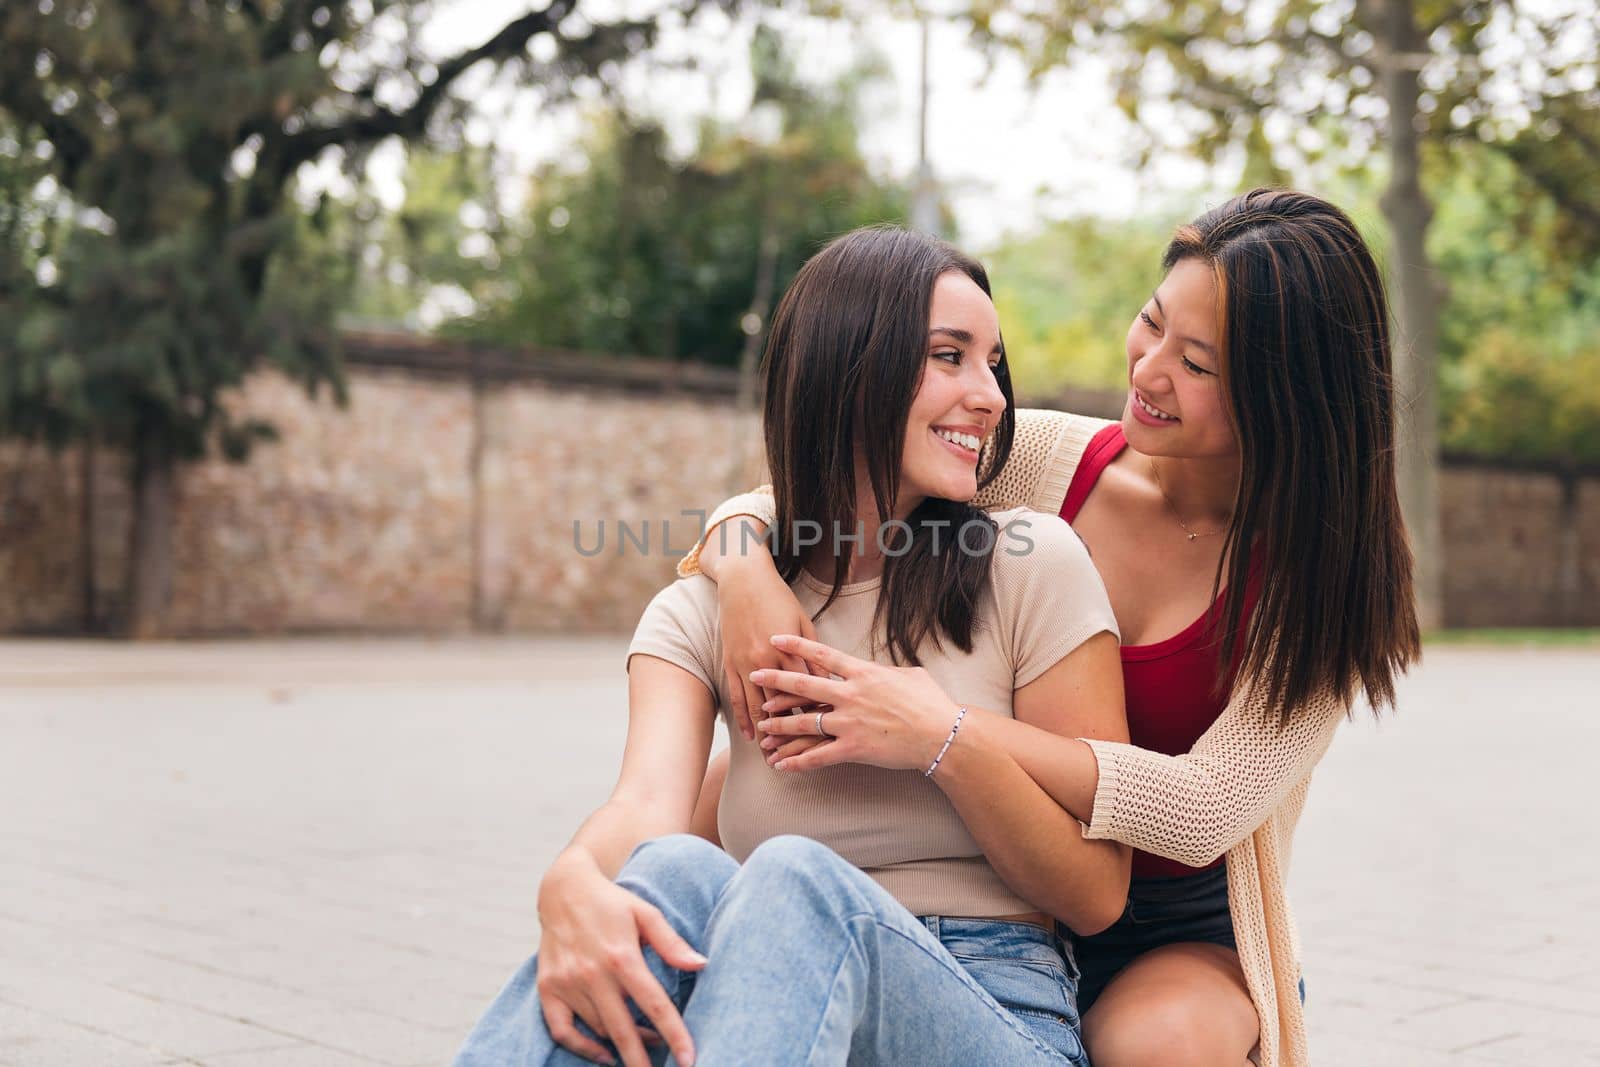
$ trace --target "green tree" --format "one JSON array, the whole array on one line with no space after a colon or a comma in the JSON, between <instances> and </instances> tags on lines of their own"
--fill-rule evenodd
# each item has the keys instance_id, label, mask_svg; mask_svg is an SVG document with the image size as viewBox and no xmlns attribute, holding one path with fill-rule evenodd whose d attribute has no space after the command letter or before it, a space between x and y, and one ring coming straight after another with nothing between
<instances>
[{"instance_id":1,"label":"green tree","mask_svg":"<svg viewBox=\"0 0 1600 1067\"><path fill-rule=\"evenodd\" d=\"M882 67L865 61L835 84L816 88L802 83L769 32L756 33L752 57L756 86L751 120L736 125L705 121L685 158L677 157L657 122L616 109L595 112L575 160L550 163L533 175L524 215L499 231L502 295L487 294L477 314L448 328L474 337L674 360L691 359L736 367L753 349L773 297L819 244L838 233L871 222L904 220L910 194L904 184L875 176L859 152L861 93L884 74Z\"/></svg>"},{"instance_id":2,"label":"green tree","mask_svg":"<svg viewBox=\"0 0 1600 1067\"><path fill-rule=\"evenodd\" d=\"M1600 243L1600 100L1596 87L1597 33L1592 3L1574 0L1532 7L1501 0L1280 0L1265 4L1159 1L1133 9L1099 0L978 0L972 14L981 35L1023 49L1039 72L1091 53L1112 61L1124 110L1170 137L1186 135L1204 155L1254 147L1256 168L1274 172L1329 149L1330 117L1338 122L1336 149L1358 158L1384 153L1389 181L1381 202L1393 243L1389 258L1400 338L1399 384L1402 392L1401 490L1419 566L1419 596L1425 624L1436 621L1440 594L1437 467L1438 431L1437 369L1441 297L1427 249L1433 205L1423 186L1424 147L1470 137L1492 145L1515 163L1522 178L1552 198L1591 249Z\"/></svg>"},{"instance_id":3,"label":"green tree","mask_svg":"<svg viewBox=\"0 0 1600 1067\"><path fill-rule=\"evenodd\" d=\"M1429 247L1444 276L1447 295L1441 318L1442 442L1447 449L1462 453L1572 464L1600 462L1600 261L1577 246L1567 212L1550 196L1527 197L1518 164L1497 151L1465 143L1435 152L1429 170L1436 172L1437 206Z\"/></svg>"},{"instance_id":4,"label":"green tree","mask_svg":"<svg viewBox=\"0 0 1600 1067\"><path fill-rule=\"evenodd\" d=\"M442 143L409 145L401 178L405 195L392 211L381 201L368 181L357 181L338 193L324 191L295 222L295 232L280 253L300 276L318 278L320 288L337 296L340 323L347 328L373 327L428 331L445 319L505 297L508 287L498 272L508 232L499 208L500 198L493 149L471 145Z\"/></svg>"},{"instance_id":5,"label":"green tree","mask_svg":"<svg viewBox=\"0 0 1600 1067\"><path fill-rule=\"evenodd\" d=\"M1046 395L1064 386L1126 387L1125 337L1133 316L1160 280L1159 261L1176 219L1117 222L1092 219L1070 219L1049 224L1033 235L1007 240L986 258L995 285L995 298L1015 375L1031 395Z\"/></svg>"},{"instance_id":6,"label":"green tree","mask_svg":"<svg viewBox=\"0 0 1600 1067\"><path fill-rule=\"evenodd\" d=\"M202 4L170 0L41 0L0 7L0 121L18 149L0 162L13 186L20 161L44 163L49 183L35 182L0 211L7 241L23 241L25 256L0 269L0 313L11 327L0 341L0 432L62 444L93 436L130 453L135 491L125 624L134 635L159 632L170 588L172 483L177 465L214 447L238 457L271 428L231 419L219 396L264 362L281 368L311 387L340 385L339 358L330 325L334 295L284 261L298 212L287 194L300 167L331 152L359 152L385 139L419 140L463 108L454 91L463 75L482 64L508 64L548 97L652 43L651 21L592 22L575 15L575 0L557 0L492 30L478 46L442 59L424 55L415 32L433 5L392 0L239 0ZM36 238L41 205L51 202L52 223ZM545 41L538 61L528 47L537 37Z\"/></svg>"}]
</instances>

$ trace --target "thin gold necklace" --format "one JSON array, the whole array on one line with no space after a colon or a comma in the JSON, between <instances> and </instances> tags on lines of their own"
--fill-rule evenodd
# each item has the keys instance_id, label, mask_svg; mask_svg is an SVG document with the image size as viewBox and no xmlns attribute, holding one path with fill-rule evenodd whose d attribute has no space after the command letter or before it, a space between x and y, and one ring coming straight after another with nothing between
<instances>
[{"instance_id":1,"label":"thin gold necklace","mask_svg":"<svg viewBox=\"0 0 1600 1067\"><path fill-rule=\"evenodd\" d=\"M1169 510L1187 536L1190 543L1201 537L1215 536L1226 531L1226 526L1218 530L1197 532L1193 531L1185 522L1165 489L1160 477L1158 469L1152 456L1149 460L1151 471L1160 492Z\"/></svg>"}]
</instances>

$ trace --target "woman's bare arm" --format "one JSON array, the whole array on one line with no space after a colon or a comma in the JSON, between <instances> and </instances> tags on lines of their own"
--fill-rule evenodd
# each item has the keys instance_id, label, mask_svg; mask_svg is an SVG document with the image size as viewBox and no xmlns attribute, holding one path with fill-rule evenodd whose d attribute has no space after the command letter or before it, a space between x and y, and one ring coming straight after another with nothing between
<instances>
[{"instance_id":1,"label":"woman's bare arm","mask_svg":"<svg viewBox=\"0 0 1600 1067\"><path fill-rule=\"evenodd\" d=\"M589 863L607 879L614 878L632 851L643 841L688 829L709 753L714 727L714 698L705 685L684 669L652 656L636 653L629 661L629 724L621 770L611 796L579 829L557 861Z\"/></svg>"},{"instance_id":2,"label":"woman's bare arm","mask_svg":"<svg viewBox=\"0 0 1600 1067\"><path fill-rule=\"evenodd\" d=\"M622 768L610 798L586 820L541 880L537 903L542 931L537 978L541 1007L553 1038L569 1050L595 1060L610 1055L575 1026L578 1017L615 1043L627 1067L641 1067L649 1061L626 1001L635 1002L682 1061L692 1058L692 1041L675 1007L645 963L640 945L649 943L670 965L689 971L704 965L704 959L675 932L659 910L612 882L634 848L645 840L687 829L710 746L714 722L714 698L704 684L684 669L649 655L634 655L629 663L630 717Z\"/></svg>"},{"instance_id":3,"label":"woman's bare arm","mask_svg":"<svg viewBox=\"0 0 1600 1067\"><path fill-rule=\"evenodd\" d=\"M1101 848L1084 837L1080 823L1043 790L1004 746L968 732L964 724L933 777L950 799L998 873L1016 893L1084 934L1105 928L1120 914L1126 894L1130 855L1125 847ZM924 771L939 752L958 710L926 670L873 663L813 642L787 642L819 669L816 676L764 671L763 682L834 708L826 714L831 739L775 764L784 772L803 772L848 762L901 770ZM1121 668L1114 634L1093 635L1015 693L1016 713L1039 725L1027 727L1033 733L1068 741L1050 730L1122 740L1128 735L1122 711ZM812 731L810 715L766 720L761 729L776 741Z\"/></svg>"},{"instance_id":4,"label":"woman's bare arm","mask_svg":"<svg viewBox=\"0 0 1600 1067\"><path fill-rule=\"evenodd\" d=\"M720 847L721 843L718 817L722 792L726 782L730 764L730 751L725 749L713 757L705 776L692 820L690 832Z\"/></svg>"},{"instance_id":5,"label":"woman's bare arm","mask_svg":"<svg viewBox=\"0 0 1600 1067\"><path fill-rule=\"evenodd\" d=\"M813 623L779 573L767 547L766 534L775 512L769 486L725 501L713 514L698 546L678 565L681 577L697 571L717 583L718 616L723 648L723 670L729 698L731 720L748 741L755 738L755 724L767 716L761 705L771 696L749 681L750 672L764 667L805 672L804 662L778 651L769 640L774 633L792 633L815 638Z\"/></svg>"},{"instance_id":6,"label":"woman's bare arm","mask_svg":"<svg viewBox=\"0 0 1600 1067\"><path fill-rule=\"evenodd\" d=\"M1123 911L1129 882L1132 851L1118 842L1086 840L1078 820L1061 807L1004 745L993 743L981 730L967 736L965 725L934 775L998 874L1016 893L1059 918L1078 934L1091 935L1111 925ZM1014 715L1034 731L1061 740L1084 734L1118 742L1127 740L1117 636L1105 632L1094 636L1014 695Z\"/></svg>"}]
</instances>

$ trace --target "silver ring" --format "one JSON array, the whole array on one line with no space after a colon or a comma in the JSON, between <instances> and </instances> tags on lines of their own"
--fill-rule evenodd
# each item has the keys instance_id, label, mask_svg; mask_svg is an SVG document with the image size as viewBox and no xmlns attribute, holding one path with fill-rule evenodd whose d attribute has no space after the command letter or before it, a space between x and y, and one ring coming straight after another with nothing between
<instances>
[{"instance_id":1,"label":"silver ring","mask_svg":"<svg viewBox=\"0 0 1600 1067\"><path fill-rule=\"evenodd\" d=\"M831 738L834 736L827 732L823 725L823 718L824 712L820 711L816 713L816 731L818 735L824 738Z\"/></svg>"}]
</instances>

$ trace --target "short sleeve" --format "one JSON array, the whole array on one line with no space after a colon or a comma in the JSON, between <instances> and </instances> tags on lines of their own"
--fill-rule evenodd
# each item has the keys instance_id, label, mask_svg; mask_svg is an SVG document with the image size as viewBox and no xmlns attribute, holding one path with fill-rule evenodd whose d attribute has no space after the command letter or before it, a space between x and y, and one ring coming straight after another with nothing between
<instances>
[{"instance_id":1,"label":"short sleeve","mask_svg":"<svg viewBox=\"0 0 1600 1067\"><path fill-rule=\"evenodd\" d=\"M1000 528L994 551L994 590L999 621L1009 645L1016 689L1028 685L1098 632L1118 633L1116 621L1103 584L1081 539L1061 517L1019 509L993 515Z\"/></svg>"},{"instance_id":2,"label":"short sleeve","mask_svg":"<svg viewBox=\"0 0 1600 1067\"><path fill-rule=\"evenodd\" d=\"M709 516L699 539L689 552L677 564L677 574L681 579L700 574L699 559L713 531L732 518L742 515L749 515L769 528L776 520L776 505L771 485L763 485L749 492L732 497L722 502ZM725 547L725 542L719 542L719 547Z\"/></svg>"},{"instance_id":3,"label":"short sleeve","mask_svg":"<svg viewBox=\"0 0 1600 1067\"><path fill-rule=\"evenodd\" d=\"M707 577L698 577L677 580L656 594L642 614L627 652L629 663L634 655L643 654L660 658L684 669L700 680L720 704L718 680L721 669L716 618L715 586Z\"/></svg>"}]
</instances>

